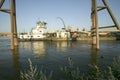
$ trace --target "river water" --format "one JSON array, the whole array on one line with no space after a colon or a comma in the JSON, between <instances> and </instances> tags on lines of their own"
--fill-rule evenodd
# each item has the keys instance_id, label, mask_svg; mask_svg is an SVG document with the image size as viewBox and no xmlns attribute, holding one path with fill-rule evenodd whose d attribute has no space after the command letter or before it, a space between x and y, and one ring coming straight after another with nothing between
<instances>
[{"instance_id":1,"label":"river water","mask_svg":"<svg viewBox=\"0 0 120 80\"><path fill-rule=\"evenodd\" d=\"M67 58L70 57L72 58L73 64L75 67L79 67L81 72L85 73L88 69L88 65L90 64L94 64L98 65L101 69L105 69L107 66L111 65L111 61L112 62L114 57L120 56L120 41L100 41L100 49L101 50L97 51L92 47L91 42L92 41L73 41L75 42L69 41L43 41L25 42L19 42L18 50L17 48L15 51L11 51L10 46L10 39L8 38L0 38L0 80L19 80L20 76L20 71L24 71L28 70L29 66L28 58L30 58L33 64L33 66L36 66L39 71L41 69L47 73L51 73L49 72L53 71L53 77L55 76L59 76L60 68L68 65L68 61Z\"/></svg>"}]
</instances>

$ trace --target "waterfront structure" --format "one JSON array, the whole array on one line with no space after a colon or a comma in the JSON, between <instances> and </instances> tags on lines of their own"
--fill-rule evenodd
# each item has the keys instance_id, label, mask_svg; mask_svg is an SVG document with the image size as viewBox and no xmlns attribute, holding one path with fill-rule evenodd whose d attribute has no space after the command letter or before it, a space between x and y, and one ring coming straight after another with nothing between
<instances>
[{"instance_id":1,"label":"waterfront structure","mask_svg":"<svg viewBox=\"0 0 120 80\"><path fill-rule=\"evenodd\" d=\"M58 31L56 33L56 38L70 38L70 32L63 29L64 30Z\"/></svg>"}]
</instances>

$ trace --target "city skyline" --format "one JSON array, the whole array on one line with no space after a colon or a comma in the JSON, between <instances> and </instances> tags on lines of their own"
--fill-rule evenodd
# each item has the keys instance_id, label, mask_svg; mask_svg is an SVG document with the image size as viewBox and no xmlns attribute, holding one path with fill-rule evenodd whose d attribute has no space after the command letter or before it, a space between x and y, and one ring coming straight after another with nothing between
<instances>
[{"instance_id":1,"label":"city skyline","mask_svg":"<svg viewBox=\"0 0 120 80\"><path fill-rule=\"evenodd\" d=\"M56 17L59 17L63 19L65 23L65 27L70 26L74 29L80 28L82 30L84 27L86 30L90 30L91 26L91 16L90 18L91 12L91 0L56 0L21 0L16 0L16 10L17 24L17 28L18 32L30 32L32 28L36 27L36 22L40 20L40 21L44 21L48 23L47 26L47 30L51 31L60 29L64 27L63 23ZM10 21L10 15L2 12L0 12L0 26L1 24L0 32L10 32L11 30L10 31L11 26ZM112 11L115 17L118 21L119 25L120 23L120 8L119 6L120 0L106 0ZM113 24L113 23L109 15L106 10L102 11L101 11L97 14L99 14L99 26L108 26ZM3 8L9 8L10 4L9 3L10 1L8 0L4 2ZM98 5L102 6L101 0L97 0Z\"/></svg>"}]
</instances>

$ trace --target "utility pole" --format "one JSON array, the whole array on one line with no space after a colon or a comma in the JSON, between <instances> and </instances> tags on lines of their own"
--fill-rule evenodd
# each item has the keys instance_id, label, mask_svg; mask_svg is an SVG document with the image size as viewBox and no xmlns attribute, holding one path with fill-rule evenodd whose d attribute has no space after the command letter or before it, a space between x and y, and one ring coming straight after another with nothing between
<instances>
[{"instance_id":1,"label":"utility pole","mask_svg":"<svg viewBox=\"0 0 120 80\"><path fill-rule=\"evenodd\" d=\"M17 32L16 18L16 9L15 0L10 0L10 8L9 9L5 9L1 8L5 1L6 0L1 0L0 3L0 11L7 13L11 14L10 15L11 20L10 18L11 22L11 49L16 49L14 48L18 46Z\"/></svg>"}]
</instances>

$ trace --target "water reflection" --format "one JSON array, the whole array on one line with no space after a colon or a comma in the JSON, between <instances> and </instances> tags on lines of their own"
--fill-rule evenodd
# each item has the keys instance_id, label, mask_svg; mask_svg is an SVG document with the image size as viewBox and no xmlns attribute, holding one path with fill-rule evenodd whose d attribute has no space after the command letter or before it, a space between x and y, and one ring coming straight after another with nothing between
<instances>
[{"instance_id":1,"label":"water reflection","mask_svg":"<svg viewBox=\"0 0 120 80\"><path fill-rule=\"evenodd\" d=\"M24 49L32 50L31 49L31 42L20 42L21 47Z\"/></svg>"},{"instance_id":2,"label":"water reflection","mask_svg":"<svg viewBox=\"0 0 120 80\"><path fill-rule=\"evenodd\" d=\"M31 53L31 50L33 54L37 57L45 57L47 52L47 51L51 50L49 51L55 50L64 52L68 51L68 47L71 47L76 48L77 46L77 42L65 41L55 41L57 42L53 41L41 41L35 42L37 41L33 42L35 41L31 42L20 42L21 49L22 48L23 48L30 51Z\"/></svg>"},{"instance_id":3,"label":"water reflection","mask_svg":"<svg viewBox=\"0 0 120 80\"><path fill-rule=\"evenodd\" d=\"M14 75L14 80L20 80L20 67L19 54L19 50L17 46L13 51L12 49L12 55L13 63Z\"/></svg>"},{"instance_id":4,"label":"water reflection","mask_svg":"<svg viewBox=\"0 0 120 80\"><path fill-rule=\"evenodd\" d=\"M53 41L40 41L36 42L20 42L21 47L26 49L30 51L31 52L32 50L32 52L35 56L36 57L40 57L45 58L46 54L49 53L51 53L48 55L51 55L55 53L53 52L62 53L69 53L71 56L71 54L74 55L79 55L78 52L79 51L82 55L82 53L86 53L90 51L90 64L97 65L99 50L96 50L95 46L93 46L89 43L91 42L83 42L73 41L75 42L69 41L55 41L57 42ZM89 49L89 51L86 50ZM74 53L76 54L73 54Z\"/></svg>"},{"instance_id":5,"label":"water reflection","mask_svg":"<svg viewBox=\"0 0 120 80\"><path fill-rule=\"evenodd\" d=\"M77 46L77 41L74 41L73 44L74 48L78 47Z\"/></svg>"},{"instance_id":6,"label":"water reflection","mask_svg":"<svg viewBox=\"0 0 120 80\"><path fill-rule=\"evenodd\" d=\"M67 51L68 47L72 46L71 45L71 42L69 41L60 41L56 43L56 46L57 50L60 50L64 52Z\"/></svg>"},{"instance_id":7,"label":"water reflection","mask_svg":"<svg viewBox=\"0 0 120 80\"><path fill-rule=\"evenodd\" d=\"M91 55L90 53L91 60L90 58L91 61L92 66L93 65L97 65L98 60L99 50L96 50L95 46L94 44L91 48Z\"/></svg>"},{"instance_id":8,"label":"water reflection","mask_svg":"<svg viewBox=\"0 0 120 80\"><path fill-rule=\"evenodd\" d=\"M45 42L41 41L37 41L39 42L22 42L20 43L21 47L28 50L33 52L35 55L35 57L45 57L46 53L46 47Z\"/></svg>"},{"instance_id":9,"label":"water reflection","mask_svg":"<svg viewBox=\"0 0 120 80\"><path fill-rule=\"evenodd\" d=\"M31 48L34 54L38 56L35 57L40 56L41 57L45 57L46 53L46 47L44 43L45 42L34 42L31 44Z\"/></svg>"}]
</instances>

